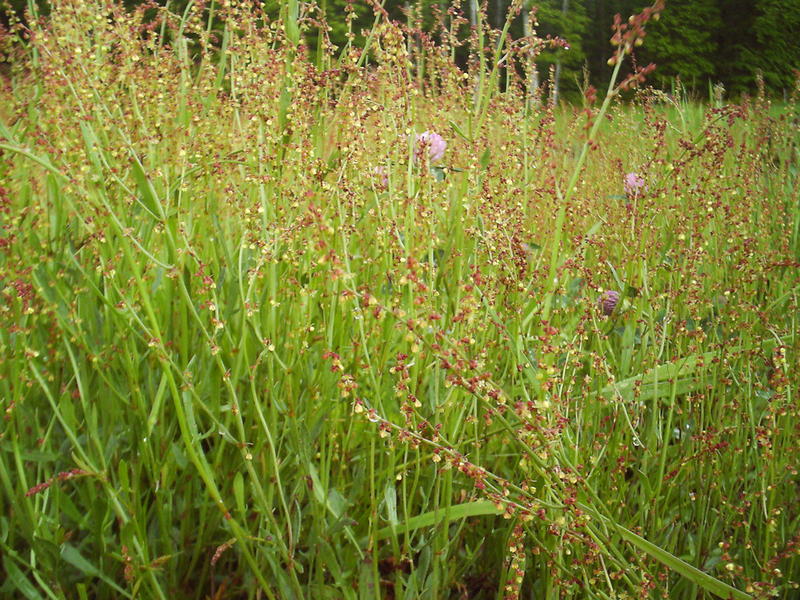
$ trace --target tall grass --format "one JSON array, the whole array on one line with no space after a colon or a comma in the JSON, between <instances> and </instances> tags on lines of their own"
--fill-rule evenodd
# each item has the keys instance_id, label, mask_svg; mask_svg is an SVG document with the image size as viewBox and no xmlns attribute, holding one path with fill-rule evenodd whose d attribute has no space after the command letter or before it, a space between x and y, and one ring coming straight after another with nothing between
<instances>
[{"instance_id":1,"label":"tall grass","mask_svg":"<svg viewBox=\"0 0 800 600\"><path fill-rule=\"evenodd\" d=\"M798 453L798 116L795 103L777 110L760 96L740 106L696 107L645 89L624 105L615 80L603 106L588 89L585 109L554 107L524 95L524 69L543 41L513 41L481 24L470 33L456 11L430 33L388 22L379 7L364 49L330 47L321 14L305 3L287 2L277 21L241 2L190 4L184 15L153 7L127 12L115 3L55 2L50 19L30 18L2 38L13 69L1 92L0 387L5 419L0 437L0 543L4 576L0 596L32 598L627 598L796 597L800 572ZM417 134L438 132L448 143L443 161L433 161ZM453 64L456 43L472 48L467 74ZM645 180L644 188L625 191L624 176L633 171ZM319 49L309 53L302 35L318 26ZM607 289L620 294L612 312L598 302Z\"/></svg>"}]
</instances>

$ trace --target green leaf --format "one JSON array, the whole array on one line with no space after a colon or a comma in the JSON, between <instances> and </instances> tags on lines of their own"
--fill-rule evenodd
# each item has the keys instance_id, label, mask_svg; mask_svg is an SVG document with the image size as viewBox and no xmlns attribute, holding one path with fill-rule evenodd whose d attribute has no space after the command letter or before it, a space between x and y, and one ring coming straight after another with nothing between
<instances>
[{"instance_id":1,"label":"green leaf","mask_svg":"<svg viewBox=\"0 0 800 600\"><path fill-rule=\"evenodd\" d=\"M53 165L48 157L40 157L30 152L29 150L5 143L0 142L0 149L10 151L21 155L35 162L63 180L69 181L69 178L60 171Z\"/></svg>"},{"instance_id":2,"label":"green leaf","mask_svg":"<svg viewBox=\"0 0 800 600\"><path fill-rule=\"evenodd\" d=\"M154 189L150 181L146 175L143 167L139 161L135 156L131 168L133 177L142 198L136 198L137 202L147 210L155 219L159 219L161 214L160 206Z\"/></svg>"},{"instance_id":3,"label":"green leaf","mask_svg":"<svg viewBox=\"0 0 800 600\"><path fill-rule=\"evenodd\" d=\"M330 543L325 540L321 539L317 541L318 545L317 547L320 561L326 570L334 579L337 583L346 585L347 583L338 560L337 555Z\"/></svg>"},{"instance_id":4,"label":"green leaf","mask_svg":"<svg viewBox=\"0 0 800 600\"><path fill-rule=\"evenodd\" d=\"M326 498L325 492L321 483L316 467L308 461L307 466L312 482L313 493L316 500L328 510L332 514L339 519L342 515L342 512L344 508L343 499L338 493L333 495L329 492ZM337 494L339 498L336 498Z\"/></svg>"},{"instance_id":5,"label":"green leaf","mask_svg":"<svg viewBox=\"0 0 800 600\"><path fill-rule=\"evenodd\" d=\"M86 575L93 577L99 576L100 572L95 566L82 556L76 548L67 543L62 546L61 555L64 560L75 567Z\"/></svg>"},{"instance_id":6,"label":"green leaf","mask_svg":"<svg viewBox=\"0 0 800 600\"><path fill-rule=\"evenodd\" d=\"M437 166L432 166L430 169L433 176L436 181L440 182L444 180L446 176L446 172L444 168Z\"/></svg>"},{"instance_id":7,"label":"green leaf","mask_svg":"<svg viewBox=\"0 0 800 600\"><path fill-rule=\"evenodd\" d=\"M338 526L343 528L347 537L354 545L360 553L360 545L357 541L351 527L353 523L352 520L346 518L345 512L348 502L339 492L332 488L328 490L327 497L320 480L317 469L310 461L305 461L308 473L312 481L312 491L316 501L326 508L337 520L334 527Z\"/></svg>"},{"instance_id":8,"label":"green leaf","mask_svg":"<svg viewBox=\"0 0 800 600\"><path fill-rule=\"evenodd\" d=\"M233 487L236 504L238 509L244 517L246 514L245 507L244 484L243 476L241 472L237 472L233 481Z\"/></svg>"},{"instance_id":9,"label":"green leaf","mask_svg":"<svg viewBox=\"0 0 800 600\"><path fill-rule=\"evenodd\" d=\"M384 501L388 516L388 520L391 525L397 525L398 523L396 490L394 485L391 481L387 483L384 492Z\"/></svg>"},{"instance_id":10,"label":"green leaf","mask_svg":"<svg viewBox=\"0 0 800 600\"><path fill-rule=\"evenodd\" d=\"M120 459L118 466L119 484L120 490L126 493L130 492L130 481L127 462L123 459Z\"/></svg>"},{"instance_id":11,"label":"green leaf","mask_svg":"<svg viewBox=\"0 0 800 600\"><path fill-rule=\"evenodd\" d=\"M654 399L672 396L672 385L669 380L674 380L677 390L676 395L686 394L702 385L695 379L694 375L712 364L711 362L718 352L709 352L699 355L691 356L679 361L662 364L647 372L607 385L598 394L612 399L617 393L627 400L632 399L636 386L640 384L641 400Z\"/></svg>"},{"instance_id":12,"label":"green leaf","mask_svg":"<svg viewBox=\"0 0 800 600\"><path fill-rule=\"evenodd\" d=\"M489 148L487 147L482 154L480 158L480 164L483 169L487 168L490 161L491 155Z\"/></svg>"},{"instance_id":13,"label":"green leaf","mask_svg":"<svg viewBox=\"0 0 800 600\"><path fill-rule=\"evenodd\" d=\"M624 539L660 562L672 570L688 579L703 589L722 598L737 600L751 600L751 596L709 575L634 533L618 525L614 525L616 529Z\"/></svg>"},{"instance_id":14,"label":"green leaf","mask_svg":"<svg viewBox=\"0 0 800 600\"><path fill-rule=\"evenodd\" d=\"M22 595L30 600L42 600L42 596L21 570L17 566L7 554L3 561L4 567L9 580Z\"/></svg>"},{"instance_id":15,"label":"green leaf","mask_svg":"<svg viewBox=\"0 0 800 600\"><path fill-rule=\"evenodd\" d=\"M297 0L289 0L287 4L287 16L285 24L285 29L287 38L291 43L292 45L297 46L300 40L300 32L298 24L298 4Z\"/></svg>"},{"instance_id":16,"label":"green leaf","mask_svg":"<svg viewBox=\"0 0 800 600\"><path fill-rule=\"evenodd\" d=\"M449 121L449 124L452 129L457 135L466 140L469 141L468 137L458 125L452 121Z\"/></svg>"},{"instance_id":17,"label":"green leaf","mask_svg":"<svg viewBox=\"0 0 800 600\"><path fill-rule=\"evenodd\" d=\"M86 575L90 577L98 578L115 590L129 599L132 595L120 587L86 558L82 556L78 549L67 543L62 545L61 558Z\"/></svg>"},{"instance_id":18,"label":"green leaf","mask_svg":"<svg viewBox=\"0 0 800 600\"><path fill-rule=\"evenodd\" d=\"M102 171L102 166L98 154L98 149L101 145L98 140L93 130L89 124L81 121L80 126L84 141L88 157L98 174Z\"/></svg>"},{"instance_id":19,"label":"green leaf","mask_svg":"<svg viewBox=\"0 0 800 600\"><path fill-rule=\"evenodd\" d=\"M434 525L445 519L452 521L474 516L491 515L497 515L502 514L503 510L498 510L494 503L484 500L480 501L470 502L449 507L447 510L441 509L437 511L432 511L407 519L405 522L398 526L408 530L413 530ZM396 531L396 526L389 526L379 530L375 535L376 540L384 539L392 535L393 531Z\"/></svg>"}]
</instances>

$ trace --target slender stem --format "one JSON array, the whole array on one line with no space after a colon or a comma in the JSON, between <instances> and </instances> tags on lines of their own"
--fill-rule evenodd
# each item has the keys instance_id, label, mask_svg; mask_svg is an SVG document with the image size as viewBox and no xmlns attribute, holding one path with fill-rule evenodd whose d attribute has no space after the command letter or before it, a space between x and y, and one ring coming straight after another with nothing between
<instances>
[{"instance_id":1,"label":"slender stem","mask_svg":"<svg viewBox=\"0 0 800 600\"><path fill-rule=\"evenodd\" d=\"M615 84L620 70L625 49L621 47L617 50L615 67L610 79L606 95L600 109L595 117L593 125L583 145L578 159L563 195L556 186L556 193L559 204L559 208L556 219L551 247L548 275L548 289L542 316L543 321L548 321L552 310L553 300L557 286L555 275L562 241L566 209L573 194L592 143L601 125L603 118L616 94Z\"/></svg>"}]
</instances>

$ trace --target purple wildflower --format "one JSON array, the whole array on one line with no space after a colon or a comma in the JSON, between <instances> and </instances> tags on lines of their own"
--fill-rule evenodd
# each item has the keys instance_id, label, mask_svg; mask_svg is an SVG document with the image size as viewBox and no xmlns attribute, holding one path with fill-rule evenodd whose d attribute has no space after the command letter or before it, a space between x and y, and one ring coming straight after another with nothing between
<instances>
[{"instance_id":1,"label":"purple wildflower","mask_svg":"<svg viewBox=\"0 0 800 600\"><path fill-rule=\"evenodd\" d=\"M447 145L446 141L438 134L434 132L426 131L416 136L417 150L417 154L421 156L427 151L428 157L432 163L438 162L443 158Z\"/></svg>"},{"instance_id":2,"label":"purple wildflower","mask_svg":"<svg viewBox=\"0 0 800 600\"><path fill-rule=\"evenodd\" d=\"M624 189L627 196L630 197L640 196L645 188L645 182L644 178L635 172L631 172L626 175L624 179Z\"/></svg>"},{"instance_id":3,"label":"purple wildflower","mask_svg":"<svg viewBox=\"0 0 800 600\"><path fill-rule=\"evenodd\" d=\"M604 316L610 316L614 311L620 299L620 295L617 291L607 290L602 293L598 301L598 305Z\"/></svg>"},{"instance_id":4,"label":"purple wildflower","mask_svg":"<svg viewBox=\"0 0 800 600\"><path fill-rule=\"evenodd\" d=\"M383 188L388 186L388 173L386 167L382 166L377 166L372 169L373 176L380 179L380 184Z\"/></svg>"}]
</instances>

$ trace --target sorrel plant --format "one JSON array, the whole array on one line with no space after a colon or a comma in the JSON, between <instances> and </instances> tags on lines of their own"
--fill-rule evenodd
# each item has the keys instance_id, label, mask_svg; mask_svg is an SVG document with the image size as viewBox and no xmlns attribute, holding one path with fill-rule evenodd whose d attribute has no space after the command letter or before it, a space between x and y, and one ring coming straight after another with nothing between
<instances>
[{"instance_id":1,"label":"sorrel plant","mask_svg":"<svg viewBox=\"0 0 800 600\"><path fill-rule=\"evenodd\" d=\"M31 9L1 37L10 70L0 91L0 282L0 386L4 418L0 441L2 596L33 598L746 598L793 597L800 581L798 368L799 152L796 103L773 107L765 97L703 109L644 87L651 66L636 70L629 61L661 4L612 25L613 77L602 100L589 88L582 108L555 106L527 92L528 69L547 40L509 38L517 4L500 32L480 17L472 30L456 4L429 28L392 21L376 2L374 23L359 45L352 18L346 47L330 44L324 11L311 3L285 2L277 16L241 2L190 3L181 15L152 2L130 12L117 3L58 0L46 19ZM455 63L465 47L469 52L466 71Z\"/></svg>"}]
</instances>

